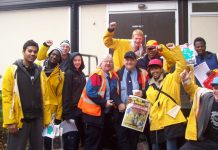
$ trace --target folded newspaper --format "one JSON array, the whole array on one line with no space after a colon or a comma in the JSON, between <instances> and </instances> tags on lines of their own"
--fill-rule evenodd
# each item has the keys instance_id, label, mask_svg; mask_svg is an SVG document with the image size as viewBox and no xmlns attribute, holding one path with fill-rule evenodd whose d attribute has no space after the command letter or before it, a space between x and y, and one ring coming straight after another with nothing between
<instances>
[{"instance_id":1,"label":"folded newspaper","mask_svg":"<svg viewBox=\"0 0 218 150\"><path fill-rule=\"evenodd\" d=\"M150 103L145 99L136 96L132 96L131 94L132 102L127 105L125 113L123 118L122 125L122 126L135 130L142 132L143 132L148 116L150 108Z\"/></svg>"}]
</instances>

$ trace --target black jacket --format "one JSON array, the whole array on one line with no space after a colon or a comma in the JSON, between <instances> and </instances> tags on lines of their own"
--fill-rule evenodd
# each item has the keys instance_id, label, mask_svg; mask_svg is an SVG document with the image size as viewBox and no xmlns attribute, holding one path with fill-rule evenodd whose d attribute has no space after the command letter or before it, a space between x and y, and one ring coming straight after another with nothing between
<instances>
[{"instance_id":1,"label":"black jacket","mask_svg":"<svg viewBox=\"0 0 218 150\"><path fill-rule=\"evenodd\" d=\"M75 57L76 56L81 56L82 59L81 53L75 52L70 54L70 62L67 70L65 73L65 77L63 90L62 95L63 103L62 101L63 108L63 112L62 116L64 120L73 119L75 119L76 115L77 111L78 113L77 106L78 102L82 93L84 86L85 88L86 81L85 74L81 71L83 70L85 66L84 65L83 59L80 67L79 70L76 70L75 66L73 64L73 60Z\"/></svg>"},{"instance_id":2,"label":"black jacket","mask_svg":"<svg viewBox=\"0 0 218 150\"><path fill-rule=\"evenodd\" d=\"M38 117L42 117L42 99L41 88L40 79L41 67L35 64L33 64L33 67L29 69L24 67L22 60L17 60L14 64L18 66L16 71L16 75L17 79L19 92L22 108L22 110L24 114L24 119L33 119Z\"/></svg>"}]
</instances>

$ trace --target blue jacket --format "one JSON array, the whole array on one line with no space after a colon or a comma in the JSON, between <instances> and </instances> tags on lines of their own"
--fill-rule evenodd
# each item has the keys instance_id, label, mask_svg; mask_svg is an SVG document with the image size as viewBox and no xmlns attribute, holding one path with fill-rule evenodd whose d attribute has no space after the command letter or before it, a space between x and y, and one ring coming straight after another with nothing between
<instances>
[{"instance_id":1,"label":"blue jacket","mask_svg":"<svg viewBox=\"0 0 218 150\"><path fill-rule=\"evenodd\" d=\"M198 54L196 57L196 62L195 66L196 66L204 62L206 62L206 63L208 66L210 70L218 69L218 62L217 55L214 53L207 51L206 50L206 54L204 56L200 56ZM201 86L200 82L196 79L196 84L199 86Z\"/></svg>"},{"instance_id":2,"label":"blue jacket","mask_svg":"<svg viewBox=\"0 0 218 150\"><path fill-rule=\"evenodd\" d=\"M196 66L204 62L206 62L208 66L210 69L211 70L218 69L218 64L217 55L214 53L207 51L205 55L203 56L201 56L197 55L196 58L196 63L195 67Z\"/></svg>"}]
</instances>

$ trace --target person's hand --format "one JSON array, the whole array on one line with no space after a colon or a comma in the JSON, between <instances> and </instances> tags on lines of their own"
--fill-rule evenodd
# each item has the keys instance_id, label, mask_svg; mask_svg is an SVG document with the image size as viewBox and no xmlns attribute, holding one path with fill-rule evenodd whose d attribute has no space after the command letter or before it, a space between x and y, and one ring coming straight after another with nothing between
<instances>
[{"instance_id":1,"label":"person's hand","mask_svg":"<svg viewBox=\"0 0 218 150\"><path fill-rule=\"evenodd\" d=\"M115 22L111 22L109 25L109 29L111 30L115 30L117 26L117 23Z\"/></svg>"},{"instance_id":2,"label":"person's hand","mask_svg":"<svg viewBox=\"0 0 218 150\"><path fill-rule=\"evenodd\" d=\"M142 97L143 95L141 90L137 90L139 91L136 91L132 94L135 96Z\"/></svg>"},{"instance_id":3,"label":"person's hand","mask_svg":"<svg viewBox=\"0 0 218 150\"><path fill-rule=\"evenodd\" d=\"M46 39L45 44L50 47L53 45L53 41L51 40L47 40Z\"/></svg>"},{"instance_id":4,"label":"person's hand","mask_svg":"<svg viewBox=\"0 0 218 150\"><path fill-rule=\"evenodd\" d=\"M184 84L188 84L191 80L191 71L188 72L187 70L184 70L180 75L182 83Z\"/></svg>"},{"instance_id":5,"label":"person's hand","mask_svg":"<svg viewBox=\"0 0 218 150\"><path fill-rule=\"evenodd\" d=\"M157 45L156 48L158 52L161 52L162 50L162 46L161 45Z\"/></svg>"},{"instance_id":6,"label":"person's hand","mask_svg":"<svg viewBox=\"0 0 218 150\"><path fill-rule=\"evenodd\" d=\"M130 97L129 96L127 102L130 103L132 102L132 98Z\"/></svg>"},{"instance_id":7,"label":"person's hand","mask_svg":"<svg viewBox=\"0 0 218 150\"><path fill-rule=\"evenodd\" d=\"M9 133L16 134L18 131L17 124L10 124L9 123L8 128Z\"/></svg>"},{"instance_id":8,"label":"person's hand","mask_svg":"<svg viewBox=\"0 0 218 150\"><path fill-rule=\"evenodd\" d=\"M107 100L105 108L106 106L107 108L113 106L114 102L113 104L113 100Z\"/></svg>"},{"instance_id":9,"label":"person's hand","mask_svg":"<svg viewBox=\"0 0 218 150\"><path fill-rule=\"evenodd\" d=\"M167 43L166 46L170 49L171 49L175 48L175 44L173 43Z\"/></svg>"},{"instance_id":10,"label":"person's hand","mask_svg":"<svg viewBox=\"0 0 218 150\"><path fill-rule=\"evenodd\" d=\"M123 103L122 103L118 105L118 108L119 112L124 112L126 108L125 104Z\"/></svg>"}]
</instances>

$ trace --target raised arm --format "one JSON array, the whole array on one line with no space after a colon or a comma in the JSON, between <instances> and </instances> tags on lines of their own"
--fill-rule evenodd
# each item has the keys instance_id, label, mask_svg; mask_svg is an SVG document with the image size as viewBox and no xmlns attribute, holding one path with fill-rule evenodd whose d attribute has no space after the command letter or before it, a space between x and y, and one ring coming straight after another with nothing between
<instances>
[{"instance_id":1,"label":"raised arm","mask_svg":"<svg viewBox=\"0 0 218 150\"><path fill-rule=\"evenodd\" d=\"M47 52L51 45L52 46L53 45L53 41L52 40L49 40L45 41L41 47L39 49L37 56L37 60L41 61L42 60L46 59L47 55Z\"/></svg>"},{"instance_id":2,"label":"raised arm","mask_svg":"<svg viewBox=\"0 0 218 150\"><path fill-rule=\"evenodd\" d=\"M192 101L194 97L194 95L198 87L194 82L193 78L191 78L191 76L192 72L190 71L191 72L187 72L187 70L184 70L180 75L183 86L186 92L190 95Z\"/></svg>"}]
</instances>

